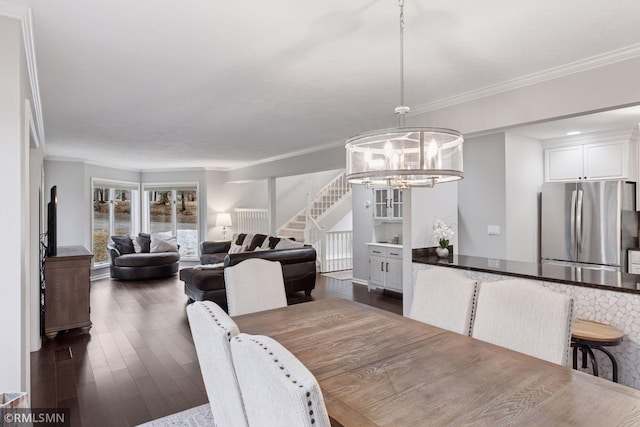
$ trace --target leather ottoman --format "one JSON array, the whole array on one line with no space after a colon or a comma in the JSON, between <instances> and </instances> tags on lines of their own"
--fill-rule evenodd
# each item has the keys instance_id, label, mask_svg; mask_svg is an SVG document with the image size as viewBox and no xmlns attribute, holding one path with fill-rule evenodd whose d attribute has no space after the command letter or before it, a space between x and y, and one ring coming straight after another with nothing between
<instances>
[{"instance_id":1,"label":"leather ottoman","mask_svg":"<svg viewBox=\"0 0 640 427\"><path fill-rule=\"evenodd\" d=\"M226 311L227 307L226 294L224 280L224 267L218 267L220 268L196 270L192 268L181 269L179 277L184 283L184 289L185 293L189 298L189 302L206 300L213 301Z\"/></svg>"}]
</instances>

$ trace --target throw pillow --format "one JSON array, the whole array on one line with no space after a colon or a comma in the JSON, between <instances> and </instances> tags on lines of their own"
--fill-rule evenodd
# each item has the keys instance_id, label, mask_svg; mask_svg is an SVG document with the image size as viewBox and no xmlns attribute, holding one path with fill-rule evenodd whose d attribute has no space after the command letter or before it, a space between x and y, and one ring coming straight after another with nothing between
<instances>
[{"instance_id":1,"label":"throw pillow","mask_svg":"<svg viewBox=\"0 0 640 427\"><path fill-rule=\"evenodd\" d=\"M139 233L138 236L141 248L141 252L144 253L150 253L151 236L150 234L144 233Z\"/></svg>"},{"instance_id":2,"label":"throw pillow","mask_svg":"<svg viewBox=\"0 0 640 427\"><path fill-rule=\"evenodd\" d=\"M268 250L272 249L270 246L270 241L271 237L269 236L266 237L268 238L265 238L262 244L259 249L262 250Z\"/></svg>"},{"instance_id":3,"label":"throw pillow","mask_svg":"<svg viewBox=\"0 0 640 427\"><path fill-rule=\"evenodd\" d=\"M139 236L129 236L132 241L134 248L135 253L141 253L142 248L140 242L140 240Z\"/></svg>"},{"instance_id":4,"label":"throw pillow","mask_svg":"<svg viewBox=\"0 0 640 427\"><path fill-rule=\"evenodd\" d=\"M282 238L278 243L275 248L276 250L281 249L287 249L300 248L304 246L304 244L299 242L294 241L287 238Z\"/></svg>"},{"instance_id":5,"label":"throw pillow","mask_svg":"<svg viewBox=\"0 0 640 427\"><path fill-rule=\"evenodd\" d=\"M228 253L233 253L244 252L246 247L251 242L253 238L253 234L240 233L229 249Z\"/></svg>"},{"instance_id":6,"label":"throw pillow","mask_svg":"<svg viewBox=\"0 0 640 427\"><path fill-rule=\"evenodd\" d=\"M269 242L269 247L270 249L274 249L281 239L282 238L276 237L271 237L271 236L268 238Z\"/></svg>"},{"instance_id":7,"label":"throw pillow","mask_svg":"<svg viewBox=\"0 0 640 427\"><path fill-rule=\"evenodd\" d=\"M176 236L168 236L161 234L152 234L151 237L150 253L171 252L178 252L177 244L177 240Z\"/></svg>"},{"instance_id":8,"label":"throw pillow","mask_svg":"<svg viewBox=\"0 0 640 427\"><path fill-rule=\"evenodd\" d=\"M264 241L266 240L267 236L263 234L255 234L253 238L249 244L247 248L247 251L253 251L257 248L261 246Z\"/></svg>"},{"instance_id":9,"label":"throw pillow","mask_svg":"<svg viewBox=\"0 0 640 427\"><path fill-rule=\"evenodd\" d=\"M135 252L133 243L129 236L125 235L115 235L110 237L114 243L117 249L121 255L134 253Z\"/></svg>"}]
</instances>

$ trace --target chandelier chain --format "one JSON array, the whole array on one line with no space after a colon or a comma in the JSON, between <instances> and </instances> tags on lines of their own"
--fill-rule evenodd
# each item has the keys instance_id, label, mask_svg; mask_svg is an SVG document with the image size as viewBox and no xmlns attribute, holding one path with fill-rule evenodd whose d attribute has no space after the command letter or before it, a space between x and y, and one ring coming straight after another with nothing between
<instances>
[{"instance_id":1,"label":"chandelier chain","mask_svg":"<svg viewBox=\"0 0 640 427\"><path fill-rule=\"evenodd\" d=\"M404 45L403 41L404 37L404 28L405 24L404 19L404 0L398 0L398 4L400 9L400 14L399 18L400 26L400 74L400 106L395 110L398 115L399 121L399 127L401 128L405 126L405 114L410 110L405 104L404 75Z\"/></svg>"}]
</instances>

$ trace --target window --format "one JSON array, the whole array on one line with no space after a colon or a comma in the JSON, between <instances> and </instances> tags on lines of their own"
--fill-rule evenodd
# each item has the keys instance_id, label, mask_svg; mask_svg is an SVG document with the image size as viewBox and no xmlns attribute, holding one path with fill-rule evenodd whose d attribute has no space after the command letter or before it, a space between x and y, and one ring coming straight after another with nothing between
<instances>
[{"instance_id":1,"label":"window","mask_svg":"<svg viewBox=\"0 0 640 427\"><path fill-rule=\"evenodd\" d=\"M151 233L160 233L177 236L177 242L180 247L181 258L197 258L199 237L198 217L199 203L197 184L144 184L144 210L144 229Z\"/></svg>"},{"instance_id":2,"label":"window","mask_svg":"<svg viewBox=\"0 0 640 427\"><path fill-rule=\"evenodd\" d=\"M100 266L108 263L108 255L106 247L109 242L111 235L135 235L138 229L139 195L138 184L94 179L92 183L92 212L92 245L94 256L93 260L94 266Z\"/></svg>"}]
</instances>

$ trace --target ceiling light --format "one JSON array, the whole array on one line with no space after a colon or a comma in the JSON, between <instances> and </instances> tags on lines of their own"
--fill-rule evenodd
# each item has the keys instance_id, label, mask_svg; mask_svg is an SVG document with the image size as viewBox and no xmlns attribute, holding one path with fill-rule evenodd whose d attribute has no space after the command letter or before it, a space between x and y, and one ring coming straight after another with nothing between
<instances>
[{"instance_id":1,"label":"ceiling light","mask_svg":"<svg viewBox=\"0 0 640 427\"><path fill-rule=\"evenodd\" d=\"M385 185L396 187L431 187L438 183L453 181L463 179L463 136L455 130L429 127L405 127L405 115L410 111L409 107L404 105L404 60L403 56L404 0L399 0L400 18L400 106L394 109L399 119L399 127L368 132L350 138L346 144L347 179L351 184Z\"/></svg>"},{"instance_id":2,"label":"ceiling light","mask_svg":"<svg viewBox=\"0 0 640 427\"><path fill-rule=\"evenodd\" d=\"M581 131L568 131L570 132L566 132L566 136L572 136L581 134Z\"/></svg>"}]
</instances>

